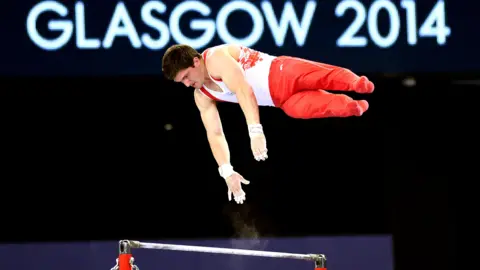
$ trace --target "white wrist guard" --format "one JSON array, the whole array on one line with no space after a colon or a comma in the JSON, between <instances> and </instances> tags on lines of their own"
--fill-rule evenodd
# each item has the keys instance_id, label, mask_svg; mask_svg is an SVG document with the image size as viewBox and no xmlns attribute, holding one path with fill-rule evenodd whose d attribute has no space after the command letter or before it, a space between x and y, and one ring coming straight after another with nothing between
<instances>
[{"instance_id":1,"label":"white wrist guard","mask_svg":"<svg viewBox=\"0 0 480 270\"><path fill-rule=\"evenodd\" d=\"M260 124L250 124L252 125L248 125L248 129L250 137L257 134L263 134L263 126Z\"/></svg>"},{"instance_id":2,"label":"white wrist guard","mask_svg":"<svg viewBox=\"0 0 480 270\"><path fill-rule=\"evenodd\" d=\"M233 167L229 164L224 164L220 166L218 170L219 170L219 175L225 179L231 176L234 172Z\"/></svg>"}]
</instances>

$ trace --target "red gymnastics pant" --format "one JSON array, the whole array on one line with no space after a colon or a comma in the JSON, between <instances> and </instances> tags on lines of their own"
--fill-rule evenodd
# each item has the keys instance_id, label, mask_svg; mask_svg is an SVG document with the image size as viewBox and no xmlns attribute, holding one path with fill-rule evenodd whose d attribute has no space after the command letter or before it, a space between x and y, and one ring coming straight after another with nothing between
<instances>
[{"instance_id":1,"label":"red gymnastics pant","mask_svg":"<svg viewBox=\"0 0 480 270\"><path fill-rule=\"evenodd\" d=\"M281 108L289 117L304 119L334 117L338 117L361 116L368 108L368 102L364 100L357 101L346 95L330 93L324 90L335 91L354 91L358 93L371 93L374 89L373 83L363 76L360 77L349 70L344 68L311 61L299 58L284 56L280 56L273 61L270 69L269 80L270 92L275 106Z\"/></svg>"}]
</instances>

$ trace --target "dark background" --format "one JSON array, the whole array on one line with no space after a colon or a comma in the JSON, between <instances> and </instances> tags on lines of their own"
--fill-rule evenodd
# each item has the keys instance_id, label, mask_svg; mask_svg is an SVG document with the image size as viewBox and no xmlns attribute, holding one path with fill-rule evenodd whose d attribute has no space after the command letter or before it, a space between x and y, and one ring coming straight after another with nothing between
<instances>
[{"instance_id":1,"label":"dark background","mask_svg":"<svg viewBox=\"0 0 480 270\"><path fill-rule=\"evenodd\" d=\"M243 206L227 201L226 186L220 178L189 89L164 81L159 77L75 78L2 78L1 95L2 156L3 226L0 237L6 241L42 241L67 240L257 237L394 234L395 269L443 269L449 259L439 260L438 254L455 254L453 207L450 203L449 180L461 181L459 170L453 179L450 174L461 161L470 144L466 127L473 119L477 86L454 85L447 75L418 75L416 87L408 88L402 85L402 77L390 77L371 74L370 78L377 84L376 92L366 97L372 106L363 117L342 119L298 120L289 118L277 109L261 108L261 119L265 128L270 158L265 162L257 163L251 155L245 121L238 105L222 103L219 107L235 168L252 182L246 187L247 203ZM170 123L174 129L168 131L163 127Z\"/></svg>"},{"instance_id":2,"label":"dark background","mask_svg":"<svg viewBox=\"0 0 480 270\"><path fill-rule=\"evenodd\" d=\"M264 33L258 41L250 46L274 55L288 54L337 65L344 66L356 71L382 73L439 72L467 72L480 69L480 56L477 49L480 40L476 26L480 23L476 11L480 9L480 3L476 1L429 0L415 1L417 32L432 13L445 21L445 25L452 30L445 44L439 44L436 37L426 37L417 33L418 41L416 45L409 45L407 41L407 14L400 1L385 1L359 0L366 15L365 19L355 36L367 38L367 45L363 47L340 47L336 41L351 27L359 16L352 8L347 9L343 16L336 16L336 11L340 6L342 1L328 0L316 0L316 5L309 28L303 28L307 34L303 47L298 45L291 25L286 32L283 44L276 45L274 35L278 37L278 33L271 30L259 0L249 1L262 15L264 23ZM43 38L55 39L63 32L57 31L49 31L47 26L50 22L65 21L73 22L75 30L66 44L57 50L47 51L38 47L29 36L26 26L28 14L39 3L47 1L23 0L4 7L7 12L0 18L0 30L7 33L0 45L0 74L19 76L77 76L156 75L162 71L158 64L165 49L175 43L185 43L175 39L171 28L161 35L170 37L170 42L158 50L150 49L144 44L139 48L134 48L129 39L123 35L115 38L111 48L78 49L76 36L77 28L85 28L86 38L104 40L116 7L121 2L117 0L94 1L90 0L77 1L67 0L59 2L69 11L66 16L62 17L54 12L43 12L36 22L36 29ZM381 35L386 36L390 30L390 19L386 11L382 9L377 16L371 15L371 7L374 2L390 2L398 13L400 26L398 37L390 47L379 47L369 33L368 21L373 18L373 28L377 27ZM203 16L193 10L181 16L179 23L182 34L192 39L200 37L204 31L195 31L190 28L190 23L194 20L208 20L215 23L218 12L230 2L225 0L202 1L212 12L207 16ZM159 31L149 26L142 20L141 11L147 1L123 0L124 5L138 37L148 33L153 39L158 39L160 35ZM236 37L246 37L252 32L253 22L248 13L236 10L228 17L227 27L230 34ZM293 3L297 18L301 22L308 0L285 1L270 1L275 17L270 19L277 21L287 18L286 6ZM154 17L168 26L173 11L181 2L174 0L164 0L166 11L162 14L154 12ZM75 4L79 2L84 4L85 17L77 17L84 20L84 24L75 24ZM229 42L220 38L217 28L213 39L203 48ZM444 2L445 13L433 12L440 2Z\"/></svg>"},{"instance_id":3,"label":"dark background","mask_svg":"<svg viewBox=\"0 0 480 270\"><path fill-rule=\"evenodd\" d=\"M467 200L468 181L474 181L475 174L469 175L466 168L476 169L476 131L480 70L477 49L478 37L474 22L478 1L446 1L448 26L453 30L445 46L439 46L433 38L421 38L415 47L406 43L404 10L401 14L402 31L393 47L382 49L371 42L364 48L337 48L335 41L351 23L356 13L350 12L340 19L335 16L336 1L319 1L304 48L297 46L290 31L283 46L276 47L266 25L265 34L254 47L276 55L287 54L347 67L360 74L366 74L376 85L375 93L366 96L352 95L370 101L370 108L364 116L341 119L296 120L273 108L260 108L269 151L269 160L257 163L251 154L245 120L238 104L223 104L219 106L235 169L252 183L246 187L247 203L241 206L227 200L227 189L217 170L190 90L162 79L159 73L162 50L134 49L126 39L118 38L111 49L78 50L73 37L61 50L50 52L41 50L30 41L25 30L26 16L37 1L16 1L0 19L4 37L0 45L0 158L2 204L0 238L5 242L58 241L185 238L191 239L245 237L267 237L393 234L396 270L429 269L452 269L456 251L456 207L452 203L453 190ZM86 1L87 36L102 39L117 1L92 2ZM140 21L141 1L125 1L138 32L155 34ZM245 14L232 15L228 25L233 34L240 36L249 30ZM419 27L436 1L417 1ZM191 37L190 20L199 16L190 14L181 21L182 31ZM206 1L212 9L211 19L227 1ZM160 18L166 22L172 9L179 1L164 1L169 9ZM379 28L384 32L389 23L384 13L378 17ZM405 87L403 81L409 75L417 81L414 87ZM46 35L47 15L38 24L39 31ZM73 1L65 1L69 12L68 19L73 19ZM296 12L303 11L306 1L295 1ZM368 28L364 24L358 33L366 36ZM286 1L275 7L277 17ZM217 35L208 46L221 43ZM363 5L368 6L374 1L364 0Z\"/></svg>"}]
</instances>

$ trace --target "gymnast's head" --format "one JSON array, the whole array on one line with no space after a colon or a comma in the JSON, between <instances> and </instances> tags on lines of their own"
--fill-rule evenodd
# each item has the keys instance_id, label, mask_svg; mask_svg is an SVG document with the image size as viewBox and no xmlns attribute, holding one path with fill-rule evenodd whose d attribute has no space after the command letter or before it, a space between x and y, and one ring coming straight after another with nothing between
<instances>
[{"instance_id":1,"label":"gymnast's head","mask_svg":"<svg viewBox=\"0 0 480 270\"><path fill-rule=\"evenodd\" d=\"M182 83L188 87L200 88L204 82L204 66L201 54L193 48L187 45L173 45L166 50L162 60L162 72L167 79Z\"/></svg>"}]
</instances>

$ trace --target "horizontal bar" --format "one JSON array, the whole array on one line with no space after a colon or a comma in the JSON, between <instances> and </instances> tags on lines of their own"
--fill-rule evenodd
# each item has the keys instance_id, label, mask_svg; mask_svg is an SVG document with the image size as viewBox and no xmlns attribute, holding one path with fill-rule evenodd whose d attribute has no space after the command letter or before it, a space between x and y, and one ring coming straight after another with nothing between
<instances>
[{"instance_id":1,"label":"horizontal bar","mask_svg":"<svg viewBox=\"0 0 480 270\"><path fill-rule=\"evenodd\" d=\"M170 250L192 252L214 253L219 254L239 255L250 256L268 257L275 258L281 258L294 259L316 261L324 259L325 257L324 255L312 254L304 254L286 253L278 252L262 251L254 250L238 249L226 248L210 247L198 246L180 245L170 244L152 243L148 243L136 241L129 241L132 248L136 248L153 249Z\"/></svg>"}]
</instances>

